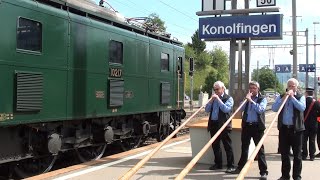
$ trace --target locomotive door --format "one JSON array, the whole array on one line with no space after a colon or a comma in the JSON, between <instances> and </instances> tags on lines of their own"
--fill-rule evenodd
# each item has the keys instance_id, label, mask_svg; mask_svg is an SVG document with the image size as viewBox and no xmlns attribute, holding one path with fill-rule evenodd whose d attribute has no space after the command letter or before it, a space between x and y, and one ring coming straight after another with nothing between
<instances>
[{"instance_id":1,"label":"locomotive door","mask_svg":"<svg viewBox=\"0 0 320 180\"><path fill-rule=\"evenodd\" d=\"M177 108L183 108L184 106L184 92L185 94L184 86L185 78L184 73L183 62L183 58L181 54L178 54L177 57L176 67L177 67L176 73L177 83Z\"/></svg>"}]
</instances>

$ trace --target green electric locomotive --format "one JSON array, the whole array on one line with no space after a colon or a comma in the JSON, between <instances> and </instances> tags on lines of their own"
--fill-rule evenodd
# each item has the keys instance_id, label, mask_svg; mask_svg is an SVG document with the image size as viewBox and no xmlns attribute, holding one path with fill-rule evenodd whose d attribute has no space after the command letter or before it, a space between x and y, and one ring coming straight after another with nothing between
<instances>
[{"instance_id":1,"label":"green electric locomotive","mask_svg":"<svg viewBox=\"0 0 320 180\"><path fill-rule=\"evenodd\" d=\"M81 161L85 161L100 158L105 151L107 146L119 141L124 147L131 148L136 147L147 137L154 137L161 141L179 124L185 115L183 108L184 82L183 62L185 58L185 53L181 43L164 36L133 25L127 22L115 12L86 0L0 0L0 79L1 85L0 100L0 166L13 166L16 173L22 177L49 171L60 153L68 151L75 151Z\"/></svg>"}]
</instances>

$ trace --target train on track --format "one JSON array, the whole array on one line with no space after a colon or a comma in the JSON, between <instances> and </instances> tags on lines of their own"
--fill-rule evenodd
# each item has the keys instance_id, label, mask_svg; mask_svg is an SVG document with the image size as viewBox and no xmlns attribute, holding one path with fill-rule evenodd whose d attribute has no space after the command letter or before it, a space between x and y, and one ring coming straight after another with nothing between
<instances>
[{"instance_id":1,"label":"train on track","mask_svg":"<svg viewBox=\"0 0 320 180\"><path fill-rule=\"evenodd\" d=\"M116 142L127 148L137 147L146 137L153 137L160 141L164 139L181 121L186 116L183 109L184 89L184 68L185 52L181 43L168 37L131 24L115 12L95 4L89 0L0 0L0 20L1 24L0 33L0 80L1 84L0 99L0 167L9 167L20 177L25 177L49 171L52 167L60 153L74 151L82 162L100 158L106 150L106 146L111 146Z\"/></svg>"}]
</instances>

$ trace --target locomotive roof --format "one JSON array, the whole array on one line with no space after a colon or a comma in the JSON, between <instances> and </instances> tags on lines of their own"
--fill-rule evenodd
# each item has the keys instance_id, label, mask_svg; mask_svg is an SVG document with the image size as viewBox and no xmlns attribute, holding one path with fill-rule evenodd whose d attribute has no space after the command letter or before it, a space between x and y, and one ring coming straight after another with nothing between
<instances>
[{"instance_id":1,"label":"locomotive roof","mask_svg":"<svg viewBox=\"0 0 320 180\"><path fill-rule=\"evenodd\" d=\"M52 6L60 9L67 10L68 10L72 13L73 13L89 18L99 21L101 21L107 24L121 28L156 39L177 45L182 46L182 43L178 41L169 38L160 34L155 33L148 31L147 30L127 23L126 19L121 15L118 12L112 11L104 7L97 5L93 1L89 0L37 0L38 2Z\"/></svg>"}]
</instances>

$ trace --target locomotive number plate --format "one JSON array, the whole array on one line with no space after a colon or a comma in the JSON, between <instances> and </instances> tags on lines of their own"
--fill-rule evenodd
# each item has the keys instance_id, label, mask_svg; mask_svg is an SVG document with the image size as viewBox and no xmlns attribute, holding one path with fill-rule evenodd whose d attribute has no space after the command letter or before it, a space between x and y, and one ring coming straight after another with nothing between
<instances>
[{"instance_id":1,"label":"locomotive number plate","mask_svg":"<svg viewBox=\"0 0 320 180\"><path fill-rule=\"evenodd\" d=\"M122 69L116 68L110 68L110 77L114 77L121 78L122 76Z\"/></svg>"}]
</instances>

